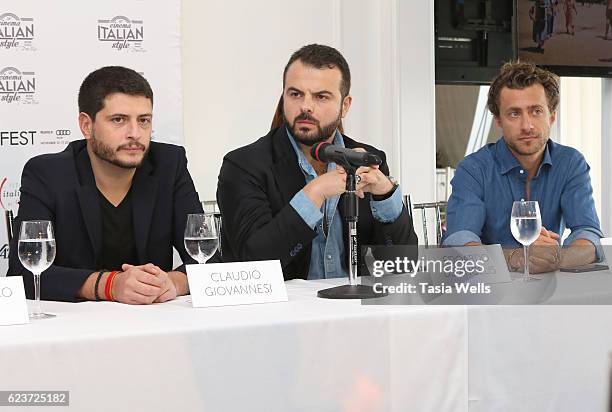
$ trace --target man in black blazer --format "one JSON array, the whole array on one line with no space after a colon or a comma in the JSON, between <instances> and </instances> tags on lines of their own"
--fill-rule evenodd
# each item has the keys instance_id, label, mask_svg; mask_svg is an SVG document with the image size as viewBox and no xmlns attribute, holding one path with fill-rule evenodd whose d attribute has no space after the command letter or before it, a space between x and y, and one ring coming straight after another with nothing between
<instances>
[{"instance_id":1,"label":"man in black blazer","mask_svg":"<svg viewBox=\"0 0 612 412\"><path fill-rule=\"evenodd\" d=\"M54 264L41 275L41 299L67 301L112 299L123 303L142 304L166 301L189 292L184 266L172 270L173 246L178 250L183 262L194 262L185 251L183 236L187 213L202 213L202 207L187 168L184 148L174 145L151 142L153 92L145 78L133 70L121 67L104 67L89 74L81 86L79 93L79 125L85 139L72 142L63 152L38 156L29 160L23 169L19 210L15 223L16 234L10 249L9 275L23 276L28 298L33 296L33 275L20 264L17 251L18 233L21 221L30 220L50 220L54 224L57 252Z\"/></svg>"},{"instance_id":2,"label":"man in black blazer","mask_svg":"<svg viewBox=\"0 0 612 412\"><path fill-rule=\"evenodd\" d=\"M335 163L326 164L313 159L310 152L312 146L323 141L353 149L359 148L377 154L383 161L380 166L362 167L356 171L362 177L357 192L359 197L358 238L361 245L417 244L417 240L407 209L403 206L401 194L397 184L390 179L385 154L371 146L359 143L340 133L342 129L341 120L347 113L351 104L349 67L341 54L331 47L313 44L304 47L293 54L285 67L283 93L276 118L283 119L268 134L251 144L228 153L224 158L219 177L217 199L222 214L224 227L222 240L224 260L251 260L280 259L285 279L314 279L347 276L346 239L347 226L342 216L346 183L346 171ZM364 273L363 260L359 255L361 274Z\"/></svg>"}]
</instances>

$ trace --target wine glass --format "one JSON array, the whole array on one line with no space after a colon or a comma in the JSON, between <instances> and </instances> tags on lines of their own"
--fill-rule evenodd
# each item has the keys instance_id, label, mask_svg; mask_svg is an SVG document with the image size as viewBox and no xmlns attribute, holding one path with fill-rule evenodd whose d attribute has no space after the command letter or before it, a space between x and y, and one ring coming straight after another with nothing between
<instances>
[{"instance_id":1,"label":"wine glass","mask_svg":"<svg viewBox=\"0 0 612 412\"><path fill-rule=\"evenodd\" d=\"M34 290L35 298L32 312L30 314L30 319L44 319L56 316L54 314L41 313L40 292L40 279L41 273L51 266L55 258L56 250L56 244L54 236L53 227L51 221L23 221L21 225L18 244L18 257L23 266L34 274Z\"/></svg>"},{"instance_id":2,"label":"wine glass","mask_svg":"<svg viewBox=\"0 0 612 412\"><path fill-rule=\"evenodd\" d=\"M190 256L200 264L204 264L209 258L213 256L218 247L219 243L217 223L213 214L204 213L206 214L189 214L187 220L185 231L184 240L185 247Z\"/></svg>"},{"instance_id":3,"label":"wine glass","mask_svg":"<svg viewBox=\"0 0 612 412\"><path fill-rule=\"evenodd\" d=\"M525 280L529 278L529 270L528 247L539 237L542 226L539 205L537 201L515 201L512 208L510 225L512 234L517 241L523 245L525 265L524 268L524 276Z\"/></svg>"}]
</instances>

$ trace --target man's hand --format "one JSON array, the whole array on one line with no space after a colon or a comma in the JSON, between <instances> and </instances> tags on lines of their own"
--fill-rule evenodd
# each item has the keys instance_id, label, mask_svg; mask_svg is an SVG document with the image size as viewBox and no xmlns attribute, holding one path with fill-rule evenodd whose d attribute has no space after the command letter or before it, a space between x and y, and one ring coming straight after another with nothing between
<instances>
[{"instance_id":1,"label":"man's hand","mask_svg":"<svg viewBox=\"0 0 612 412\"><path fill-rule=\"evenodd\" d=\"M117 302L132 304L149 304L154 302L157 297L161 294L165 283L163 279L143 269L144 267L152 264L140 266L123 265L122 268L124 271L116 275L113 282L112 289L113 296Z\"/></svg>"},{"instance_id":2,"label":"man's hand","mask_svg":"<svg viewBox=\"0 0 612 412\"><path fill-rule=\"evenodd\" d=\"M331 170L315 178L305 186L303 190L306 195L319 209L325 200L332 197L345 192L346 188L346 171L339 164L335 170Z\"/></svg>"},{"instance_id":3,"label":"man's hand","mask_svg":"<svg viewBox=\"0 0 612 412\"><path fill-rule=\"evenodd\" d=\"M373 165L371 166L364 166L360 167L356 170L356 174L360 177L360 181L357 186L357 193L358 197L363 198L366 193L371 193L374 195L383 195L388 193L392 190L394 186L390 179L379 170L379 165ZM367 152L362 148L356 148L355 151L362 152Z\"/></svg>"},{"instance_id":4,"label":"man's hand","mask_svg":"<svg viewBox=\"0 0 612 412\"><path fill-rule=\"evenodd\" d=\"M530 245L529 252L530 272L535 273L542 273L555 271L559 269L560 265L559 235L552 231L548 231L546 228L542 227L540 235L536 241Z\"/></svg>"},{"instance_id":5,"label":"man's hand","mask_svg":"<svg viewBox=\"0 0 612 412\"><path fill-rule=\"evenodd\" d=\"M357 194L360 198L364 197L365 193L371 193L374 195L384 195L390 192L394 187L394 185L388 177L380 170L378 165L375 165L367 167L362 167L358 168L356 173L360 176L361 180L357 187Z\"/></svg>"},{"instance_id":6,"label":"man's hand","mask_svg":"<svg viewBox=\"0 0 612 412\"><path fill-rule=\"evenodd\" d=\"M530 273L539 273L552 272L558 270L560 266L560 253L558 240L560 238L558 234L543 227L539 236L529 247L529 269ZM510 254L511 262L509 262L511 267L518 268L520 272L524 266L524 254L522 250L515 251Z\"/></svg>"},{"instance_id":7,"label":"man's hand","mask_svg":"<svg viewBox=\"0 0 612 412\"><path fill-rule=\"evenodd\" d=\"M164 271L155 265L150 263L142 266L134 266L127 264L122 264L122 270L125 272L136 268L156 277L161 281L161 285L158 291L158 294L153 301L148 303L160 303L175 299L177 296L177 290L175 285L170 276Z\"/></svg>"}]
</instances>

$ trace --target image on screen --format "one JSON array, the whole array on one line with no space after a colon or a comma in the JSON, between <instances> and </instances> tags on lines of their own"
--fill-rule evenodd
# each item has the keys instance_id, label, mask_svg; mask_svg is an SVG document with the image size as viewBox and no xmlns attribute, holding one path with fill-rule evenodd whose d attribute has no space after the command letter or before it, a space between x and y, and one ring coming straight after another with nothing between
<instances>
[{"instance_id":1,"label":"image on screen","mask_svg":"<svg viewBox=\"0 0 612 412\"><path fill-rule=\"evenodd\" d=\"M612 0L516 0L517 38L518 57L522 60L530 61L543 66L553 66L607 68L612 68Z\"/></svg>"}]
</instances>

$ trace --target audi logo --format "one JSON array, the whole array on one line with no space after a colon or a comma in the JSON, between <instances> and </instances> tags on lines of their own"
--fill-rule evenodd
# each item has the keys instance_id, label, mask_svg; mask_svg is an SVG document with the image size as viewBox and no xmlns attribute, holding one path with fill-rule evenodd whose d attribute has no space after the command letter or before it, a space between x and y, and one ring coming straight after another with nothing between
<instances>
[{"instance_id":1,"label":"audi logo","mask_svg":"<svg viewBox=\"0 0 612 412\"><path fill-rule=\"evenodd\" d=\"M56 130L56 135L59 136L69 136L71 133L71 131L66 129L59 129L61 130Z\"/></svg>"}]
</instances>

